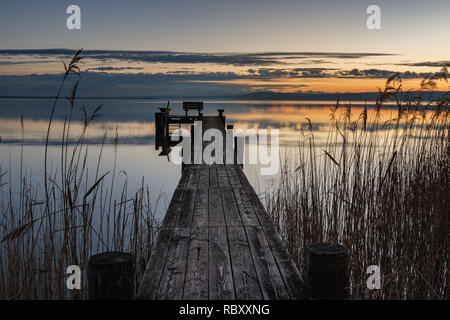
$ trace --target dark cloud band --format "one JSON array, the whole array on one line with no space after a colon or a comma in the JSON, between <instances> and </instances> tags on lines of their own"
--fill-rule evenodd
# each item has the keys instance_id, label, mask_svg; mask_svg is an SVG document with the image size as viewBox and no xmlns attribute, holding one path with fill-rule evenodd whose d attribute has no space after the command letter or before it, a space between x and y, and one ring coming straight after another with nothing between
<instances>
[{"instance_id":1,"label":"dark cloud band","mask_svg":"<svg viewBox=\"0 0 450 320\"><path fill-rule=\"evenodd\" d=\"M192 64L203 63L227 65L242 66L266 66L274 64L287 64L282 60L291 59L324 58L347 59L355 59L373 56L386 56L392 54L378 53L339 53L317 52L273 52L251 53L195 53L183 52L161 51L120 51L98 50L85 50L83 53L85 57L105 62L114 60L155 63L179 63ZM39 56L43 58L50 58L55 57L59 59L63 58L67 58L74 54L74 50L66 49L27 49L25 50L0 50L0 55L7 56L22 55Z\"/></svg>"}]
</instances>

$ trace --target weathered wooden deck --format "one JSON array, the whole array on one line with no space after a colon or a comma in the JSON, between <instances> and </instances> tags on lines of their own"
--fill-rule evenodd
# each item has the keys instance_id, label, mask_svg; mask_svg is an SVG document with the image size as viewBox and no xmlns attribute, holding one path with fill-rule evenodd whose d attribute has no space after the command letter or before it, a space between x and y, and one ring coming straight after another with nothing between
<instances>
[{"instance_id":1,"label":"weathered wooden deck","mask_svg":"<svg viewBox=\"0 0 450 320\"><path fill-rule=\"evenodd\" d=\"M303 281L264 207L239 165L207 165L202 164L186 166L170 203L154 250L139 288L138 299L180 299L193 300L250 299L254 300L267 299L307 299L307 292Z\"/></svg>"}]
</instances>

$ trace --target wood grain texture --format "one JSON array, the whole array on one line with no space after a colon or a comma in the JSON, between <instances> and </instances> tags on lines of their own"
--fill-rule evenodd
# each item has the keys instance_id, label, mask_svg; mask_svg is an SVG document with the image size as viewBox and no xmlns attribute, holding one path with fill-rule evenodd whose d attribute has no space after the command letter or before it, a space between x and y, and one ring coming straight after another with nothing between
<instances>
[{"instance_id":1,"label":"wood grain texture","mask_svg":"<svg viewBox=\"0 0 450 320\"><path fill-rule=\"evenodd\" d=\"M225 167L229 182L232 187L239 186L241 185L241 182L237 174L236 169L237 166L235 165L226 165Z\"/></svg>"},{"instance_id":2,"label":"wood grain texture","mask_svg":"<svg viewBox=\"0 0 450 320\"><path fill-rule=\"evenodd\" d=\"M196 195L194 203L194 209L193 214L192 227L209 227L209 189L199 189L196 191Z\"/></svg>"},{"instance_id":3,"label":"wood grain texture","mask_svg":"<svg viewBox=\"0 0 450 320\"><path fill-rule=\"evenodd\" d=\"M221 192L220 188L212 188L208 190L209 196L209 201L208 205L209 211L209 226L214 227L226 226L222 201Z\"/></svg>"},{"instance_id":4,"label":"wood grain texture","mask_svg":"<svg viewBox=\"0 0 450 320\"><path fill-rule=\"evenodd\" d=\"M162 274L158 290L157 299L166 300L178 300L182 299L184 284L190 234L190 228L173 228L172 235L170 242L166 262Z\"/></svg>"},{"instance_id":5,"label":"wood grain texture","mask_svg":"<svg viewBox=\"0 0 450 320\"><path fill-rule=\"evenodd\" d=\"M271 250L269 246L263 230L259 227L247 227L245 228L255 267L259 282L261 287L263 298L267 300L278 300L283 299L285 300L291 298L287 292L286 287Z\"/></svg>"},{"instance_id":6,"label":"wood grain texture","mask_svg":"<svg viewBox=\"0 0 450 320\"><path fill-rule=\"evenodd\" d=\"M230 300L235 299L234 283L232 273L230 256L227 235L227 231L225 227L210 227L209 230L209 299L214 300Z\"/></svg>"},{"instance_id":7,"label":"wood grain texture","mask_svg":"<svg viewBox=\"0 0 450 320\"><path fill-rule=\"evenodd\" d=\"M248 196L244 188L242 186L238 187L234 187L232 188L238 209L240 213L242 221L244 226L260 226L260 223L258 219Z\"/></svg>"},{"instance_id":8,"label":"wood grain texture","mask_svg":"<svg viewBox=\"0 0 450 320\"><path fill-rule=\"evenodd\" d=\"M140 299L145 299L152 300L156 299L157 293L167 254L172 231L172 228L162 228L159 232L157 243L147 265L147 267L143 277L140 283L137 297Z\"/></svg>"},{"instance_id":9,"label":"wood grain texture","mask_svg":"<svg viewBox=\"0 0 450 320\"><path fill-rule=\"evenodd\" d=\"M163 226L168 227L173 227L177 218L179 211L178 211L182 200L185 188L190 176L191 168L192 167L188 166L183 170L180 180L176 189L175 190L168 208L163 222Z\"/></svg>"},{"instance_id":10,"label":"wood grain texture","mask_svg":"<svg viewBox=\"0 0 450 320\"><path fill-rule=\"evenodd\" d=\"M266 212L259 198L254 190L251 186L242 170L235 169L236 171L259 220L278 267L282 276L288 292L291 299L297 300L309 298L309 293L304 282L283 242L276 229L270 217Z\"/></svg>"},{"instance_id":11,"label":"wood grain texture","mask_svg":"<svg viewBox=\"0 0 450 320\"><path fill-rule=\"evenodd\" d=\"M213 165L209 166L209 187L212 188L219 188L219 184L218 181L216 165Z\"/></svg>"},{"instance_id":12,"label":"wood grain texture","mask_svg":"<svg viewBox=\"0 0 450 320\"><path fill-rule=\"evenodd\" d=\"M254 265L251 253L248 244L245 232L243 227L227 227L228 233L231 260L233 273L233 277L235 285L236 299L243 300L247 300L254 299L258 300L262 299L262 295L261 290Z\"/></svg>"},{"instance_id":13,"label":"wood grain texture","mask_svg":"<svg viewBox=\"0 0 450 320\"><path fill-rule=\"evenodd\" d=\"M157 242L139 287L138 298L143 299L229 300L234 299L306 299L308 295L305 285L296 267L275 227L256 193L239 165L229 164L195 164L186 165L168 208ZM219 117L205 116L203 120L203 132L209 128L216 128L224 132L224 124Z\"/></svg>"},{"instance_id":14,"label":"wood grain texture","mask_svg":"<svg viewBox=\"0 0 450 320\"><path fill-rule=\"evenodd\" d=\"M187 182L186 186L184 190L182 200L179 206L175 227L182 228L191 227L194 213L195 201L197 191L199 184L200 173L201 169L198 165L192 165L191 168L189 178Z\"/></svg>"},{"instance_id":15,"label":"wood grain texture","mask_svg":"<svg viewBox=\"0 0 450 320\"><path fill-rule=\"evenodd\" d=\"M209 272L208 274L209 266L208 264L209 260L209 243L208 239L209 227L196 227L192 229L189 244L189 249L186 272L184 287L183 299L188 300L207 300L209 297Z\"/></svg>"},{"instance_id":16,"label":"wood grain texture","mask_svg":"<svg viewBox=\"0 0 450 320\"><path fill-rule=\"evenodd\" d=\"M219 187L222 188L226 188L231 187L225 167L225 165L221 165L219 163L216 167Z\"/></svg>"},{"instance_id":17,"label":"wood grain texture","mask_svg":"<svg viewBox=\"0 0 450 320\"><path fill-rule=\"evenodd\" d=\"M225 218L226 226L243 226L242 221L233 191L230 187L226 188L222 188L220 189L222 197L222 200Z\"/></svg>"},{"instance_id":18,"label":"wood grain texture","mask_svg":"<svg viewBox=\"0 0 450 320\"><path fill-rule=\"evenodd\" d=\"M201 169L199 169L199 188L209 188L209 170Z\"/></svg>"}]
</instances>

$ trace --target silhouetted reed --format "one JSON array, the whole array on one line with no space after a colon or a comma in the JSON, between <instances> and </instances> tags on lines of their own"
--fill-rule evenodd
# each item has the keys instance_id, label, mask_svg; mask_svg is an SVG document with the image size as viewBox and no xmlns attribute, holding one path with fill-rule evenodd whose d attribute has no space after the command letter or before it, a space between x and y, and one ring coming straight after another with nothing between
<instances>
[{"instance_id":1,"label":"silhouetted reed","mask_svg":"<svg viewBox=\"0 0 450 320\"><path fill-rule=\"evenodd\" d=\"M267 208L303 275L306 271L306 249L309 244L321 242L338 243L345 245L350 253L350 279L349 296L354 299L378 298L383 299L448 299L450 294L448 266L449 252L448 244L450 201L450 122L449 95L435 95L436 81L447 81L447 69L443 68L440 72L422 82L422 92L413 95L402 91L402 83L398 73L389 79L376 101L369 120L367 106L360 115L352 116L351 105L340 105L339 101L331 110L328 138L323 146L319 146L314 131L306 132L298 148L300 163L287 160L282 165L281 176L266 194ZM366 286L366 268L370 265L381 266L382 285L381 290L369 291ZM387 100L395 101L397 110L395 118L383 123L379 113Z\"/></svg>"},{"instance_id":2,"label":"silhouetted reed","mask_svg":"<svg viewBox=\"0 0 450 320\"><path fill-rule=\"evenodd\" d=\"M81 107L82 129L75 143L70 143L69 138L75 105L78 86L78 79L74 84L67 99L70 105L61 134L59 166L49 172L48 155L49 137L54 114L67 79L72 75L79 76L82 50L78 50L68 65L64 64L65 72L51 110L45 143L43 191L39 183L31 183L31 178L23 174L23 162L20 166L20 190L18 194L13 189L14 172L0 170L0 299L85 299L87 283L86 272L89 257L97 252L114 250L130 252L134 255L136 267L136 286L146 266L157 234L157 225L153 213L159 203L151 204L149 187L145 185L143 179L141 185L132 189L137 191L129 194L126 173L121 171L126 180L119 185L114 178L118 175L115 168L106 172L102 165L102 155L106 137L106 132L98 155L96 169L93 175L87 169L88 148L85 142L85 136L90 124L98 118L101 105L89 114L84 106ZM68 290L66 286L66 268L70 265L78 265L83 269L82 290ZM115 158L119 138L117 132L114 140ZM115 200L113 190L121 190L120 197ZM105 179L108 175L112 180L108 188ZM22 139L25 128L21 118ZM23 142L22 144L21 162L23 157Z\"/></svg>"}]
</instances>

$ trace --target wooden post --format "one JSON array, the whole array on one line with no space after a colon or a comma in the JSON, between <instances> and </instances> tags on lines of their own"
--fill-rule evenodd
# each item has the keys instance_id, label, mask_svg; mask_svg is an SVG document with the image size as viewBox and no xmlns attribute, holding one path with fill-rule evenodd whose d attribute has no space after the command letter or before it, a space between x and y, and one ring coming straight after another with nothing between
<instances>
[{"instance_id":1,"label":"wooden post","mask_svg":"<svg viewBox=\"0 0 450 320\"><path fill-rule=\"evenodd\" d=\"M105 252L90 257L88 264L88 294L90 300L127 300L134 299L135 295L134 280L134 271L132 255L127 253L119 252Z\"/></svg>"},{"instance_id":2,"label":"wooden post","mask_svg":"<svg viewBox=\"0 0 450 320\"><path fill-rule=\"evenodd\" d=\"M217 109L218 111L219 116L225 126L225 117L223 116L224 110L225 109Z\"/></svg>"},{"instance_id":3,"label":"wooden post","mask_svg":"<svg viewBox=\"0 0 450 320\"><path fill-rule=\"evenodd\" d=\"M155 115L155 150L159 150L159 147L163 147L163 139L165 139L164 132L164 113L160 112L156 112Z\"/></svg>"},{"instance_id":4,"label":"wooden post","mask_svg":"<svg viewBox=\"0 0 450 320\"><path fill-rule=\"evenodd\" d=\"M244 155L244 151L243 149L241 150L238 149L238 136L235 136L234 139L234 164L239 164L240 167L243 168ZM235 129L233 125L228 125L226 126L227 130L231 129L231 130ZM243 141L243 148L245 148L245 140L241 140ZM244 137L239 137L239 139L244 139Z\"/></svg>"},{"instance_id":5,"label":"wooden post","mask_svg":"<svg viewBox=\"0 0 450 320\"><path fill-rule=\"evenodd\" d=\"M348 249L341 245L321 243L310 245L307 250L307 286L311 293L313 299L330 299L339 300L346 299L347 295L348 277Z\"/></svg>"}]
</instances>

